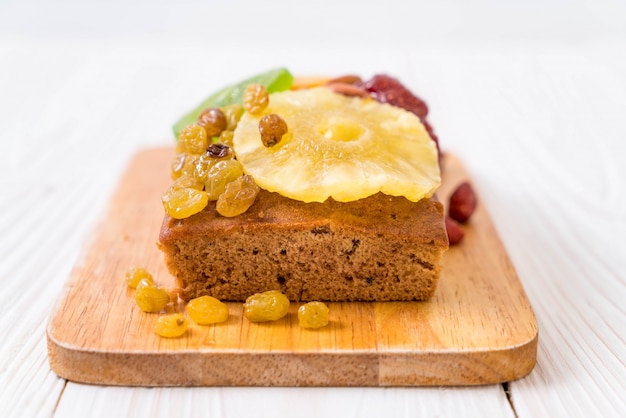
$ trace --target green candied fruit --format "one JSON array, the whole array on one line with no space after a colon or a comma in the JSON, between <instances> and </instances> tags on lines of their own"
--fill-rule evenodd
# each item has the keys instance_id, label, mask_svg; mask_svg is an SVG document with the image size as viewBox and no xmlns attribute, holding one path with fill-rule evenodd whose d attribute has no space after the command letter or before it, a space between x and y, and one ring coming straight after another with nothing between
<instances>
[{"instance_id":1,"label":"green candied fruit","mask_svg":"<svg viewBox=\"0 0 626 418\"><path fill-rule=\"evenodd\" d=\"M173 129L176 139L185 127L197 122L198 118L203 111L209 108L220 108L234 104L242 104L244 91L249 84L260 84L266 87L268 93L280 92L289 89L293 83L293 76L286 68L276 68L249 78L240 82L224 88L210 96L203 102L191 111L186 114L174 124Z\"/></svg>"}]
</instances>

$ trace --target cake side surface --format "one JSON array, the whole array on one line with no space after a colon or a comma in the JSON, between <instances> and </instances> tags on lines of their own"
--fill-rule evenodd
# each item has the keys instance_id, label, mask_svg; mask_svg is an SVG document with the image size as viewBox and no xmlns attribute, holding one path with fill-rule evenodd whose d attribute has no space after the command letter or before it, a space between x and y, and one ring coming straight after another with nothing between
<instances>
[{"instance_id":1,"label":"cake side surface","mask_svg":"<svg viewBox=\"0 0 626 418\"><path fill-rule=\"evenodd\" d=\"M341 203L332 200L322 203L306 203L286 198L276 193L261 190L254 204L244 214L231 218L218 215L213 204L209 204L202 212L182 220L164 217L158 244L164 253L166 265L176 279L185 301L206 294L225 300L241 301L255 293L270 290L279 290L294 301L324 300L329 301L385 301L428 300L435 290L441 267L441 258L449 244L444 224L442 205L434 199L423 199L417 202L380 193L357 201Z\"/></svg>"}]
</instances>

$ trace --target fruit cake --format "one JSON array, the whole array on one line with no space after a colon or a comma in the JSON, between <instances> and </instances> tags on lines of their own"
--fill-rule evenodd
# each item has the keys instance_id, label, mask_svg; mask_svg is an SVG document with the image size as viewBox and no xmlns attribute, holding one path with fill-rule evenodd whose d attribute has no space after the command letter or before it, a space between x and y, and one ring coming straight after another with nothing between
<instances>
[{"instance_id":1,"label":"fruit cake","mask_svg":"<svg viewBox=\"0 0 626 418\"><path fill-rule=\"evenodd\" d=\"M173 185L163 194L165 213L158 244L185 300L208 294L223 300L241 301L258 291L279 290L292 301L393 301L426 300L432 296L439 279L443 254L448 247L443 208L434 195L440 183L438 144L425 120L425 105L390 76L364 82L355 77L295 84L286 70L281 70L272 77L248 80L216 94L177 125L178 143L172 166Z\"/></svg>"}]
</instances>

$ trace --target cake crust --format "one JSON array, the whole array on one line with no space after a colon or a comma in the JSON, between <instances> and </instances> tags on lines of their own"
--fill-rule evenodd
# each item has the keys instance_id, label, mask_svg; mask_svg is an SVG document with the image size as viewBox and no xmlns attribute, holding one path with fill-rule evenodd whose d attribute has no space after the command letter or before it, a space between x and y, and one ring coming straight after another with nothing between
<instances>
[{"instance_id":1,"label":"cake crust","mask_svg":"<svg viewBox=\"0 0 626 418\"><path fill-rule=\"evenodd\" d=\"M390 196L380 193L352 202L337 202L331 199L323 203L307 203L286 198L276 193L261 190L254 204L243 214L231 218L218 215L213 201L200 213L184 219L174 219L165 214L157 244L164 254L167 267L174 276L185 300L209 294L222 300L242 301L254 293L278 289L293 301L396 301L427 300L434 293L440 273L442 256L448 246L442 205L434 198L412 202L403 197Z\"/></svg>"}]
</instances>

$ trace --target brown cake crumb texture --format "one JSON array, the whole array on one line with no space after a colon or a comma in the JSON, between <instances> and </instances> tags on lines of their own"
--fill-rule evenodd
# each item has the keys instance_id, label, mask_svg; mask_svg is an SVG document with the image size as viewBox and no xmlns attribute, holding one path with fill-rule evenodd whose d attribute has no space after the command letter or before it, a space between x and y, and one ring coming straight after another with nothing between
<instances>
[{"instance_id":1,"label":"brown cake crumb texture","mask_svg":"<svg viewBox=\"0 0 626 418\"><path fill-rule=\"evenodd\" d=\"M449 246L444 224L443 207L435 198L412 202L403 197L393 197L380 193L354 202L340 203L330 199L323 203L306 203L286 198L276 193L261 190L253 206L244 214L231 218L222 217L215 211L215 203L211 202L203 211L186 219L178 220L165 215L158 245L164 253L166 264L182 289L182 297L186 300L208 294L223 300L242 301L254 293L278 289L293 301L395 301L426 300L432 296L440 274L442 255Z\"/></svg>"}]
</instances>

